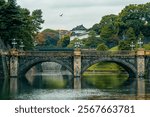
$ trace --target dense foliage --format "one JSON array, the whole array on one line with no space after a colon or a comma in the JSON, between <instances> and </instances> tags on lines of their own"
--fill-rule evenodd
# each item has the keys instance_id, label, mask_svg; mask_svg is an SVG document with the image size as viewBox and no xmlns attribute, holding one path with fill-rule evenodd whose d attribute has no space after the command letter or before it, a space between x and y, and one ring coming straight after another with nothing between
<instances>
[{"instance_id":1,"label":"dense foliage","mask_svg":"<svg viewBox=\"0 0 150 117\"><path fill-rule=\"evenodd\" d=\"M97 50L104 51L108 50L108 47L103 43L102 43L97 46Z\"/></svg>"},{"instance_id":2,"label":"dense foliage","mask_svg":"<svg viewBox=\"0 0 150 117\"><path fill-rule=\"evenodd\" d=\"M59 32L51 29L46 29L41 32L37 34L36 39L36 40L40 46L52 47L52 48L58 45L57 44L57 43L59 39Z\"/></svg>"},{"instance_id":3,"label":"dense foliage","mask_svg":"<svg viewBox=\"0 0 150 117\"><path fill-rule=\"evenodd\" d=\"M66 30L58 30L46 29L42 31L43 32L38 33L36 37L36 41L38 42L38 46L43 47L43 46L47 48L66 48L70 42L70 32Z\"/></svg>"},{"instance_id":4,"label":"dense foliage","mask_svg":"<svg viewBox=\"0 0 150 117\"><path fill-rule=\"evenodd\" d=\"M61 48L63 48L67 47L70 42L70 37L67 35L63 36L57 43L57 46Z\"/></svg>"},{"instance_id":5,"label":"dense foliage","mask_svg":"<svg viewBox=\"0 0 150 117\"><path fill-rule=\"evenodd\" d=\"M100 35L100 37L106 45L110 48L119 44L119 49L123 50L126 49L130 49L130 45L132 41L137 45L137 40L138 42L139 38L143 39L143 41L145 41L144 39L148 39L150 36L150 3L145 3L147 4L138 4L140 5L135 4L129 5L124 8L118 15L112 15L114 14L104 16L99 23L95 24L91 29L92 30L96 32L96 33ZM149 40L145 40L147 41L149 42Z\"/></svg>"},{"instance_id":6,"label":"dense foliage","mask_svg":"<svg viewBox=\"0 0 150 117\"><path fill-rule=\"evenodd\" d=\"M33 46L34 39L37 33L41 28L41 24L45 22L44 21L42 18L42 11L40 10L34 10L31 14L29 10L25 8L20 8L22 7L18 6L15 0L8 0L8 2L5 2L5 0L0 0L0 37L8 48L9 47L11 46L12 39L14 39L14 37L17 41L19 46L20 41L23 41L26 49L31 49Z\"/></svg>"}]
</instances>

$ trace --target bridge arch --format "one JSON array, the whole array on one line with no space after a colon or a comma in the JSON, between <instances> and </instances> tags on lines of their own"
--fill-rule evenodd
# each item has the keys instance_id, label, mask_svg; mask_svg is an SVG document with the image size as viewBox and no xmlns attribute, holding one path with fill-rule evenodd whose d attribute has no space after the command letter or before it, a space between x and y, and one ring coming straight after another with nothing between
<instances>
[{"instance_id":1,"label":"bridge arch","mask_svg":"<svg viewBox=\"0 0 150 117\"><path fill-rule=\"evenodd\" d=\"M92 60L87 64L86 65L82 65L82 69L81 74L82 74L91 66L99 62L110 62L115 63L121 66L122 67L128 72L129 76L130 77L134 77L135 78L137 73L136 66L133 66L131 63L127 62L124 60L117 58L98 58L100 59Z\"/></svg>"},{"instance_id":2,"label":"bridge arch","mask_svg":"<svg viewBox=\"0 0 150 117\"><path fill-rule=\"evenodd\" d=\"M73 75L73 71L72 66L68 65L70 64L60 60L58 60L55 58L45 58L47 57L43 58L37 58L39 57L33 59L28 61L29 60L22 62L18 63L20 64L19 69L19 74L18 72L19 76L20 77L27 73L28 70L34 66L40 63L47 62L55 62L65 67L66 67L67 71L68 69Z\"/></svg>"}]
</instances>

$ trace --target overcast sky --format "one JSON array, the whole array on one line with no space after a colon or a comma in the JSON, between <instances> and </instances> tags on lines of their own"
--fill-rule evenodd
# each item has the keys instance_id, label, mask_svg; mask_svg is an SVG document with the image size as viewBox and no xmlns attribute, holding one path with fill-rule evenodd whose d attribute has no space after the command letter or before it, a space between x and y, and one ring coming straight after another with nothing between
<instances>
[{"instance_id":1,"label":"overcast sky","mask_svg":"<svg viewBox=\"0 0 150 117\"><path fill-rule=\"evenodd\" d=\"M86 28L89 28L94 24L99 22L102 16L112 14L118 14L126 5L133 4L141 4L149 2L149 0L17 0L18 5L22 6L21 7L30 9L30 11L37 9L41 9L43 13L43 18L45 21L46 22L42 25L43 29L47 28L54 29L65 29L69 30L75 27L75 26L83 24ZM63 12L63 16L61 18L60 16Z\"/></svg>"}]
</instances>

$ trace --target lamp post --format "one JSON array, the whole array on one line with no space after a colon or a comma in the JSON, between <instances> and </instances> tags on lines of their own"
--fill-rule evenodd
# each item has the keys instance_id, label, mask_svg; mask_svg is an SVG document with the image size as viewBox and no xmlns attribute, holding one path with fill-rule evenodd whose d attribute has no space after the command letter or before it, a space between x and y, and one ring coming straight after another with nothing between
<instances>
[{"instance_id":1,"label":"lamp post","mask_svg":"<svg viewBox=\"0 0 150 117\"><path fill-rule=\"evenodd\" d=\"M12 41L12 45L15 50L17 43L15 37Z\"/></svg>"},{"instance_id":2,"label":"lamp post","mask_svg":"<svg viewBox=\"0 0 150 117\"><path fill-rule=\"evenodd\" d=\"M81 48L81 47L83 44L78 40L77 40L74 45L75 48Z\"/></svg>"},{"instance_id":3,"label":"lamp post","mask_svg":"<svg viewBox=\"0 0 150 117\"><path fill-rule=\"evenodd\" d=\"M23 51L24 47L25 47L23 41L21 41L19 47L21 48L19 49Z\"/></svg>"},{"instance_id":4,"label":"lamp post","mask_svg":"<svg viewBox=\"0 0 150 117\"><path fill-rule=\"evenodd\" d=\"M141 37L138 41L139 48L142 48L143 43L141 39Z\"/></svg>"},{"instance_id":5,"label":"lamp post","mask_svg":"<svg viewBox=\"0 0 150 117\"><path fill-rule=\"evenodd\" d=\"M75 42L74 48L75 47L76 48L80 48L80 42Z\"/></svg>"},{"instance_id":6,"label":"lamp post","mask_svg":"<svg viewBox=\"0 0 150 117\"><path fill-rule=\"evenodd\" d=\"M83 43L82 40L77 39L77 40L74 44L74 48L82 48L83 47Z\"/></svg>"},{"instance_id":7,"label":"lamp post","mask_svg":"<svg viewBox=\"0 0 150 117\"><path fill-rule=\"evenodd\" d=\"M130 45L132 51L133 51L135 46L132 41Z\"/></svg>"}]
</instances>

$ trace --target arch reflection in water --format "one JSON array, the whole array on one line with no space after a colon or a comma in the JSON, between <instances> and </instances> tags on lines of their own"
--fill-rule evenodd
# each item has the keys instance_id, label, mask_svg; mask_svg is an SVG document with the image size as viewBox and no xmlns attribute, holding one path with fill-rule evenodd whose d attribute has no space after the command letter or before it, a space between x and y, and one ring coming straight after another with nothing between
<instances>
[{"instance_id":1,"label":"arch reflection in water","mask_svg":"<svg viewBox=\"0 0 150 117\"><path fill-rule=\"evenodd\" d=\"M14 98L17 99L44 99L48 100L48 99L52 100L59 99L57 100L68 99L148 99L148 97L146 98L144 93L145 91L145 90L144 86L140 87L142 86L140 85L144 85L144 79L142 84L142 82L137 83L137 80L130 81L130 80L123 82L122 77L118 77L114 80L118 80L118 84L110 84L114 81L109 81L111 77L112 78L116 78L114 77L108 76L108 78L101 76L93 76L92 81L93 79L92 83L91 80L89 83L89 79L92 80L89 78L85 78L81 79L84 80L82 85L82 89L77 89L58 87L60 86L54 88L50 87L45 89L32 89L29 91L28 89L28 92L23 92L19 95ZM108 84L103 84L104 82ZM100 84L102 83L103 85ZM120 82L121 80L121 84ZM138 87L140 88L137 88Z\"/></svg>"},{"instance_id":2,"label":"arch reflection in water","mask_svg":"<svg viewBox=\"0 0 150 117\"><path fill-rule=\"evenodd\" d=\"M66 68L59 64L54 62L45 62L39 65L34 67L28 71L26 75L26 79L27 79L30 85L34 86L38 84L40 84L43 86L40 88L65 88L67 84L67 88L68 87L67 80L72 80L72 76L70 75L72 75Z\"/></svg>"},{"instance_id":3,"label":"arch reflection in water","mask_svg":"<svg viewBox=\"0 0 150 117\"><path fill-rule=\"evenodd\" d=\"M73 89L74 84L73 86L74 79L68 71L59 66L60 69L55 68L55 69L50 68L49 64L51 63L45 63L42 65L48 65L48 67L43 67L46 68L39 72L31 72L35 74L33 75L29 75L28 73L29 78L27 78L31 80L30 78L31 76L38 79L37 77L41 77L42 79L42 85L41 89L34 89L36 88L27 89L27 91L22 91L19 95L14 98L17 99L137 99L137 95L141 97L141 90L143 90L144 92L144 88L141 89L141 85L145 85L140 82L135 78L129 78L127 73L121 73L117 74L113 72L113 73L100 74L96 72L90 74L86 73L82 76L82 78L78 80L81 80L81 86L80 84L81 89L77 88L78 89ZM30 85L34 85L35 81L34 83ZM76 78L77 83L78 82L77 80ZM136 87L140 86L139 87L139 88ZM55 64L54 62L53 65Z\"/></svg>"},{"instance_id":4,"label":"arch reflection in water","mask_svg":"<svg viewBox=\"0 0 150 117\"><path fill-rule=\"evenodd\" d=\"M144 87L142 90L140 85L145 85L141 82L137 80L139 78L135 78L135 74L131 71L130 73L130 69L126 69L128 68L119 63L115 64L114 61L112 64L109 60L109 62L100 62L91 66L91 67L87 69L87 70L83 76L82 81L82 88L86 89L87 88L96 88L108 93L110 93L112 97L109 99L113 98L112 99L118 98L116 99L126 99L135 98L135 97L143 92L144 92ZM139 93L139 89L143 91L141 91Z\"/></svg>"}]
</instances>

